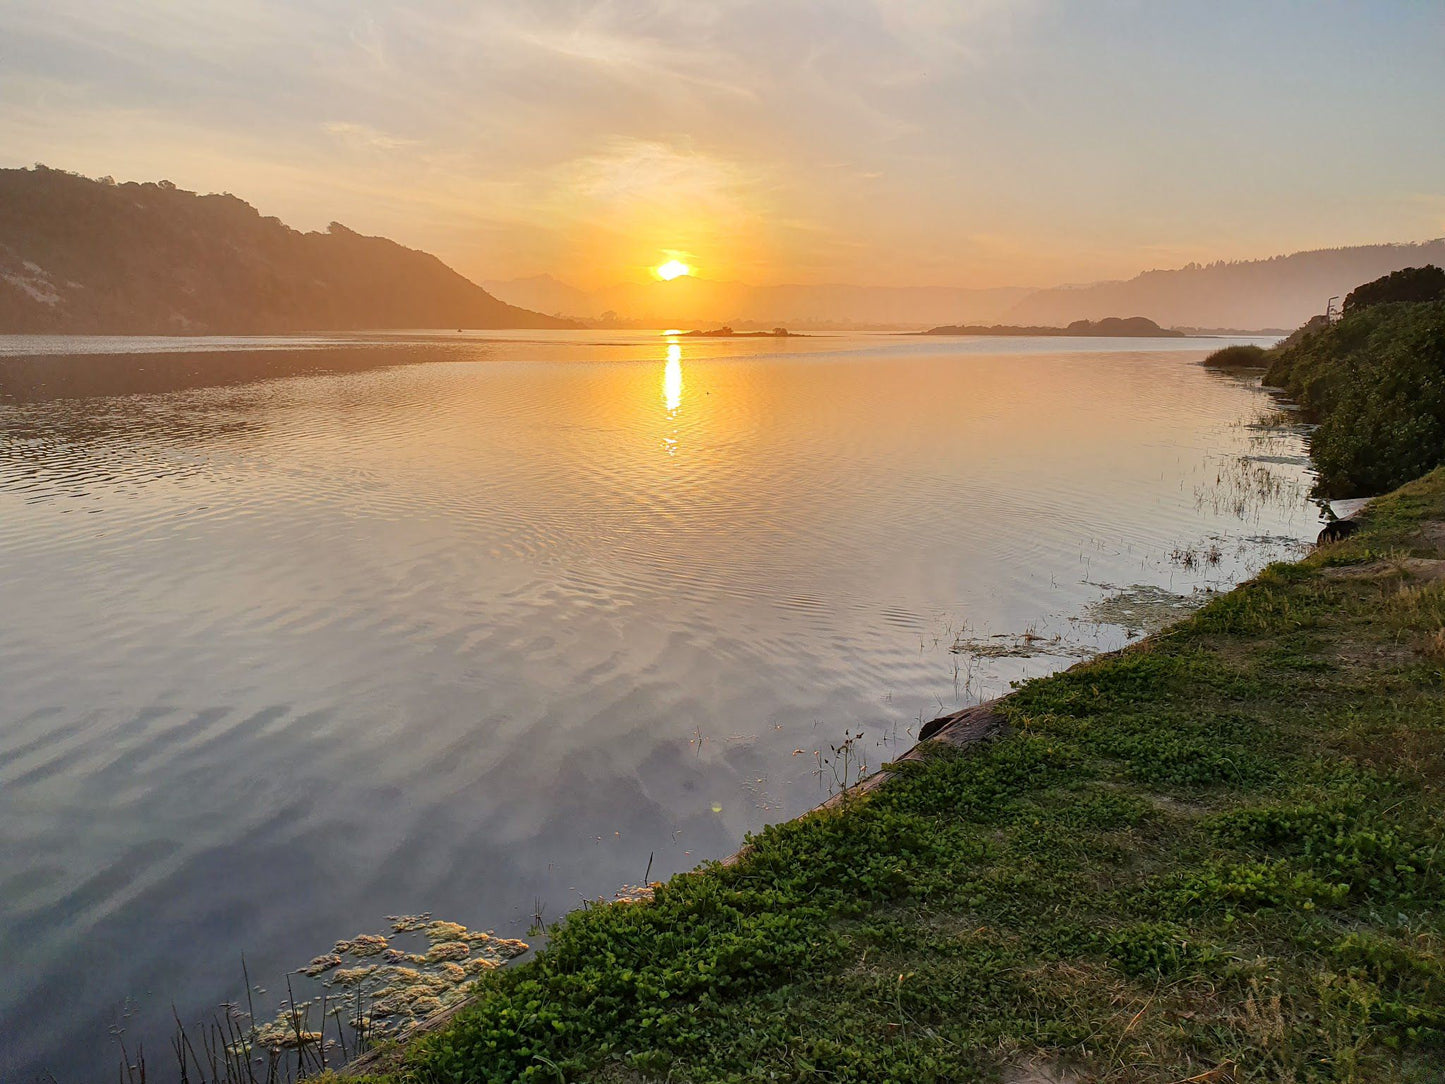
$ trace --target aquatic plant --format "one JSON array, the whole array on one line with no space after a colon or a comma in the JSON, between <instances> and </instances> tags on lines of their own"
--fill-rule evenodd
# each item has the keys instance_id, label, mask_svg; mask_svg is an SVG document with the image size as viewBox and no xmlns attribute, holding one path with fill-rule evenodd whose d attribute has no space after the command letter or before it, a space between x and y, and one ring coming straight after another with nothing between
<instances>
[{"instance_id":1,"label":"aquatic plant","mask_svg":"<svg viewBox=\"0 0 1445 1084\"><path fill-rule=\"evenodd\" d=\"M473 931L458 923L433 919L427 914L390 916L391 934L363 933L336 943L332 951L315 957L295 974L319 980L321 988L310 998L298 999L288 977L287 996L269 1020L256 1015L254 988L242 961L247 1001L244 1011L238 1004L224 1005L209 1021L187 1028L177 1014L172 1042L176 1080L183 1084L279 1084L313 1075L341 1065L380 1042L391 1040L429 1017L462 1002L477 977L498 968L530 948L522 941L496 937L492 931ZM145 1084L151 1071L141 1049L133 1059L123 1045L122 1080L129 1084ZM403 946L407 938L428 943L424 951L409 951Z\"/></svg>"},{"instance_id":2,"label":"aquatic plant","mask_svg":"<svg viewBox=\"0 0 1445 1084\"><path fill-rule=\"evenodd\" d=\"M1230 369L1266 369L1269 364L1269 358L1265 349L1255 344L1234 344L1211 353L1202 363L1209 368Z\"/></svg>"}]
</instances>

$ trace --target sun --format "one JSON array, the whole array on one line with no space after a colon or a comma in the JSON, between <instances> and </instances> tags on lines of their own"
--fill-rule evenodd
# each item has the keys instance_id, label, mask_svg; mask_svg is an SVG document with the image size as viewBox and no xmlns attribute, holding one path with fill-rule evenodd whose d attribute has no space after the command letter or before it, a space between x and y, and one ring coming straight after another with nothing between
<instances>
[{"instance_id":1,"label":"sun","mask_svg":"<svg viewBox=\"0 0 1445 1084\"><path fill-rule=\"evenodd\" d=\"M676 259L670 259L654 269L656 274L661 280L670 281L680 277L690 275L692 269L689 265Z\"/></svg>"}]
</instances>

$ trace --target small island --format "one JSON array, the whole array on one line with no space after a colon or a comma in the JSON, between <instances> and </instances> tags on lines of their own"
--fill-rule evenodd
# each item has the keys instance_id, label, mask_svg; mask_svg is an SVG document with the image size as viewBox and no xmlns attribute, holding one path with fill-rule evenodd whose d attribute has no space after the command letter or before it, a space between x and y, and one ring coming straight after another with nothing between
<instances>
[{"instance_id":1,"label":"small island","mask_svg":"<svg viewBox=\"0 0 1445 1084\"><path fill-rule=\"evenodd\" d=\"M736 332L732 327L726 325L710 330L693 330L681 333L685 337L765 337L774 338L797 337L808 337L797 333L791 333L784 327L776 327L769 331L754 331Z\"/></svg>"},{"instance_id":2,"label":"small island","mask_svg":"<svg viewBox=\"0 0 1445 1084\"><path fill-rule=\"evenodd\" d=\"M1147 317L1135 316L1126 318L1110 317L1095 321L1077 320L1062 328L1058 327L1004 325L950 325L936 327L920 333L925 335L1024 336L1057 336L1132 337L1185 337L1185 332L1163 328Z\"/></svg>"}]
</instances>

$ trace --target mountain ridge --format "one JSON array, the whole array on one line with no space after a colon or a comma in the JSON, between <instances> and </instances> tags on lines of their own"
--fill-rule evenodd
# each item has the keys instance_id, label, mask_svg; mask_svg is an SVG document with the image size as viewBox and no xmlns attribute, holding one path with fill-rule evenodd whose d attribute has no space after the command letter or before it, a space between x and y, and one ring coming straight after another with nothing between
<instances>
[{"instance_id":1,"label":"mountain ridge","mask_svg":"<svg viewBox=\"0 0 1445 1084\"><path fill-rule=\"evenodd\" d=\"M1146 313L1163 326L1257 328L1297 326L1323 311L1332 296L1343 297L1358 284L1407 267L1445 261L1445 237L1418 242L1388 243L1307 250L1255 260L1217 261L1207 264L1191 263L1181 268L1145 270L1131 279L1055 287L1037 291L1020 300L1006 315L1008 322L1024 324L1068 323L1079 319L1097 319L1122 311Z\"/></svg>"},{"instance_id":2,"label":"mountain ridge","mask_svg":"<svg viewBox=\"0 0 1445 1084\"><path fill-rule=\"evenodd\" d=\"M197 194L164 181L117 183L41 167L0 170L0 333L253 334L424 327L563 328L578 324L506 304L431 255L384 238L365 236L334 221L325 232L299 232L231 194Z\"/></svg>"}]
</instances>

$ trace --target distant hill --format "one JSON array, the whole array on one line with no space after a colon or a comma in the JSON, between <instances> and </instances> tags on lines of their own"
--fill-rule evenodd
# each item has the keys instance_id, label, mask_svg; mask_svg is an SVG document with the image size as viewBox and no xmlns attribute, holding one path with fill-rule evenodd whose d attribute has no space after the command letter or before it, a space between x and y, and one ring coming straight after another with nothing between
<instances>
[{"instance_id":1,"label":"distant hill","mask_svg":"<svg viewBox=\"0 0 1445 1084\"><path fill-rule=\"evenodd\" d=\"M1129 280L1040 290L1020 300L1005 314L1008 322L1023 324L1062 324L1081 319L1097 319L1117 312L1144 312L1165 326L1248 328L1296 327L1312 316L1324 312L1330 296L1345 297L1357 284L1407 267L1445 261L1445 238L1414 244L1387 244L1308 251L1262 260L1189 265L1181 269L1147 271Z\"/></svg>"},{"instance_id":2,"label":"distant hill","mask_svg":"<svg viewBox=\"0 0 1445 1084\"><path fill-rule=\"evenodd\" d=\"M1416 244L1385 244L1303 252L1261 260L1224 262L1145 272L1130 280L1043 289L1024 288L876 287L841 284L816 284L760 286L695 277L622 284L587 291L545 275L483 283L497 296L513 304L613 327L691 327L724 324L767 329L782 324L794 329L867 328L921 329L936 325L1062 327L1079 320L1101 320L1118 313L1143 313L1163 327L1241 331L1292 328L1325 309L1330 296L1344 296L1357 284L1406 267L1445 262L1445 238Z\"/></svg>"},{"instance_id":3,"label":"distant hill","mask_svg":"<svg viewBox=\"0 0 1445 1084\"><path fill-rule=\"evenodd\" d=\"M966 336L973 335L1087 337L1184 337L1184 331L1166 330L1148 318L1136 316L1127 318L1109 317L1098 321L1080 320L1070 323L1067 327L1004 325L951 325L932 328L922 334Z\"/></svg>"},{"instance_id":4,"label":"distant hill","mask_svg":"<svg viewBox=\"0 0 1445 1084\"><path fill-rule=\"evenodd\" d=\"M545 328L575 326L569 322L505 304L431 256L383 238L362 236L334 222L325 233L295 231L232 195L197 195L165 182L120 184L38 167L28 170L0 170L0 332L154 334L181 333L273 333L384 328Z\"/></svg>"},{"instance_id":5,"label":"distant hill","mask_svg":"<svg viewBox=\"0 0 1445 1084\"><path fill-rule=\"evenodd\" d=\"M787 284L760 286L688 276L672 280L617 284L592 291L581 290L546 274L523 278L483 282L488 290L513 304L592 321L639 327L686 327L723 324L769 328L779 325L817 329L856 327L922 328L948 320L993 320L1032 290L1021 287L978 289L947 287L874 287L843 284Z\"/></svg>"},{"instance_id":6,"label":"distant hill","mask_svg":"<svg viewBox=\"0 0 1445 1084\"><path fill-rule=\"evenodd\" d=\"M480 285L490 293L510 304L549 314L594 321L608 306L598 307L598 300L590 293L561 281L549 274L502 280L483 280Z\"/></svg>"}]
</instances>

